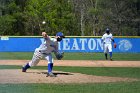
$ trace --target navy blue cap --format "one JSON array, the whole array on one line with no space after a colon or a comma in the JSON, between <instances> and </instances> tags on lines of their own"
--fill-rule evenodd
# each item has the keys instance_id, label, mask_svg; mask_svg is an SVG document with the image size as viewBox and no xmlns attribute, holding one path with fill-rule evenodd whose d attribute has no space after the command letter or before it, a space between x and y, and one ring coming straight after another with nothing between
<instances>
[{"instance_id":1,"label":"navy blue cap","mask_svg":"<svg viewBox=\"0 0 140 93\"><path fill-rule=\"evenodd\" d=\"M106 28L106 31L110 31L110 29L108 28Z\"/></svg>"},{"instance_id":2,"label":"navy blue cap","mask_svg":"<svg viewBox=\"0 0 140 93\"><path fill-rule=\"evenodd\" d=\"M109 33L110 31L110 29L108 27L106 30L106 33Z\"/></svg>"},{"instance_id":3,"label":"navy blue cap","mask_svg":"<svg viewBox=\"0 0 140 93\"><path fill-rule=\"evenodd\" d=\"M61 32L59 32L55 35L58 36L65 38L64 34Z\"/></svg>"}]
</instances>

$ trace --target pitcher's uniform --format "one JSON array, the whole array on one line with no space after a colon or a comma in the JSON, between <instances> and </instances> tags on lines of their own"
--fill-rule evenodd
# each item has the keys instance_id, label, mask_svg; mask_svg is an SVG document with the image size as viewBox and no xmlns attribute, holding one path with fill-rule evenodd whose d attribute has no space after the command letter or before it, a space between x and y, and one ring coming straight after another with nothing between
<instances>
[{"instance_id":1,"label":"pitcher's uniform","mask_svg":"<svg viewBox=\"0 0 140 93\"><path fill-rule=\"evenodd\" d=\"M53 61L52 54L50 53L54 52L56 56L57 54L58 56L58 42L59 42L63 39L61 38L65 38L65 37L62 32L58 32L55 37L56 38L51 38L48 36L47 36L46 32L42 32L42 36L44 37L44 42L42 42L42 44L38 47L40 48L36 48L32 58L32 60L22 67L22 72L26 72L27 69L33 66L36 66L42 58L43 59L44 59L48 61L48 72L47 76L54 77L56 76L52 73L53 65ZM59 59L60 56L56 57ZM62 59L62 57L63 57L60 53Z\"/></svg>"},{"instance_id":2,"label":"pitcher's uniform","mask_svg":"<svg viewBox=\"0 0 140 93\"><path fill-rule=\"evenodd\" d=\"M35 66L39 63L40 59L42 59L42 58L48 61L48 63L53 63L53 61L52 54L50 53L54 52L58 52L58 43L56 39L54 38L46 37L48 38L44 38L44 42L38 47L40 48L36 48L32 59L29 63L29 66L32 66L30 67Z\"/></svg>"}]
</instances>

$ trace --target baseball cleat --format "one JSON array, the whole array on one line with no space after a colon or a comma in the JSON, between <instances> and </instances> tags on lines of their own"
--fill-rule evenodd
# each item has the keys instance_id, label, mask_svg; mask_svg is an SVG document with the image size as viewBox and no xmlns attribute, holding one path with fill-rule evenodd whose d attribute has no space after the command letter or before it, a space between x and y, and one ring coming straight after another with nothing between
<instances>
[{"instance_id":1,"label":"baseball cleat","mask_svg":"<svg viewBox=\"0 0 140 93\"><path fill-rule=\"evenodd\" d=\"M47 76L45 77L56 77L56 75L55 75L51 72L47 73Z\"/></svg>"},{"instance_id":2,"label":"baseball cleat","mask_svg":"<svg viewBox=\"0 0 140 93\"><path fill-rule=\"evenodd\" d=\"M26 64L26 65L22 67L22 72L26 72L27 69L30 68L29 63Z\"/></svg>"},{"instance_id":3,"label":"baseball cleat","mask_svg":"<svg viewBox=\"0 0 140 93\"><path fill-rule=\"evenodd\" d=\"M26 72L27 69L23 66L22 68L22 72Z\"/></svg>"},{"instance_id":4,"label":"baseball cleat","mask_svg":"<svg viewBox=\"0 0 140 93\"><path fill-rule=\"evenodd\" d=\"M23 66L22 68L22 72L26 72L26 70Z\"/></svg>"}]
</instances>

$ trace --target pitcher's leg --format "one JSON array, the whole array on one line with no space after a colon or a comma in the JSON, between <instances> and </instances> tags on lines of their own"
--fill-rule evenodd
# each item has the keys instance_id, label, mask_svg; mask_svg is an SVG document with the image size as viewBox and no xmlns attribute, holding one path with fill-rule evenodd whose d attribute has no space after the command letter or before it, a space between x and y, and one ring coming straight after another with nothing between
<instances>
[{"instance_id":1,"label":"pitcher's leg","mask_svg":"<svg viewBox=\"0 0 140 93\"><path fill-rule=\"evenodd\" d=\"M55 77L57 76L52 73L53 67L53 59L51 54L47 55L45 58L48 62L48 72L47 76L54 77Z\"/></svg>"},{"instance_id":2,"label":"pitcher's leg","mask_svg":"<svg viewBox=\"0 0 140 93\"><path fill-rule=\"evenodd\" d=\"M32 60L29 62L29 66L33 67L34 66L35 66L39 63L40 59L41 58L37 56L33 56Z\"/></svg>"},{"instance_id":3,"label":"pitcher's leg","mask_svg":"<svg viewBox=\"0 0 140 93\"><path fill-rule=\"evenodd\" d=\"M45 56L45 60L49 61L48 62L48 72L52 72L53 66L53 59L51 54Z\"/></svg>"},{"instance_id":4,"label":"pitcher's leg","mask_svg":"<svg viewBox=\"0 0 140 93\"><path fill-rule=\"evenodd\" d=\"M39 62L41 57L37 55L41 55L38 53L34 53L34 54L31 61L26 64L26 65L22 67L22 72L26 72L27 69L33 66L36 66Z\"/></svg>"},{"instance_id":5,"label":"pitcher's leg","mask_svg":"<svg viewBox=\"0 0 140 93\"><path fill-rule=\"evenodd\" d=\"M22 72L26 72L27 69L30 68L29 63L26 64L26 65L22 67Z\"/></svg>"},{"instance_id":6,"label":"pitcher's leg","mask_svg":"<svg viewBox=\"0 0 140 93\"><path fill-rule=\"evenodd\" d=\"M52 72L53 67L53 63L48 63L48 73Z\"/></svg>"}]
</instances>

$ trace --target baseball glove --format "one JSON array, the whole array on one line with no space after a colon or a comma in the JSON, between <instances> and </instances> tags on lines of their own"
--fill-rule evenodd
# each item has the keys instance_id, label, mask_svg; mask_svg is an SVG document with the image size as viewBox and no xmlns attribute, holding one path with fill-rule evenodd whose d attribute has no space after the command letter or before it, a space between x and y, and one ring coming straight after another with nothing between
<instances>
[{"instance_id":1,"label":"baseball glove","mask_svg":"<svg viewBox=\"0 0 140 93\"><path fill-rule=\"evenodd\" d=\"M64 52L57 52L59 53L55 53L57 54L55 55L58 60L61 60L64 56Z\"/></svg>"},{"instance_id":2,"label":"baseball glove","mask_svg":"<svg viewBox=\"0 0 140 93\"><path fill-rule=\"evenodd\" d=\"M116 42L115 44L114 42L114 48L118 47L117 46Z\"/></svg>"}]
</instances>

